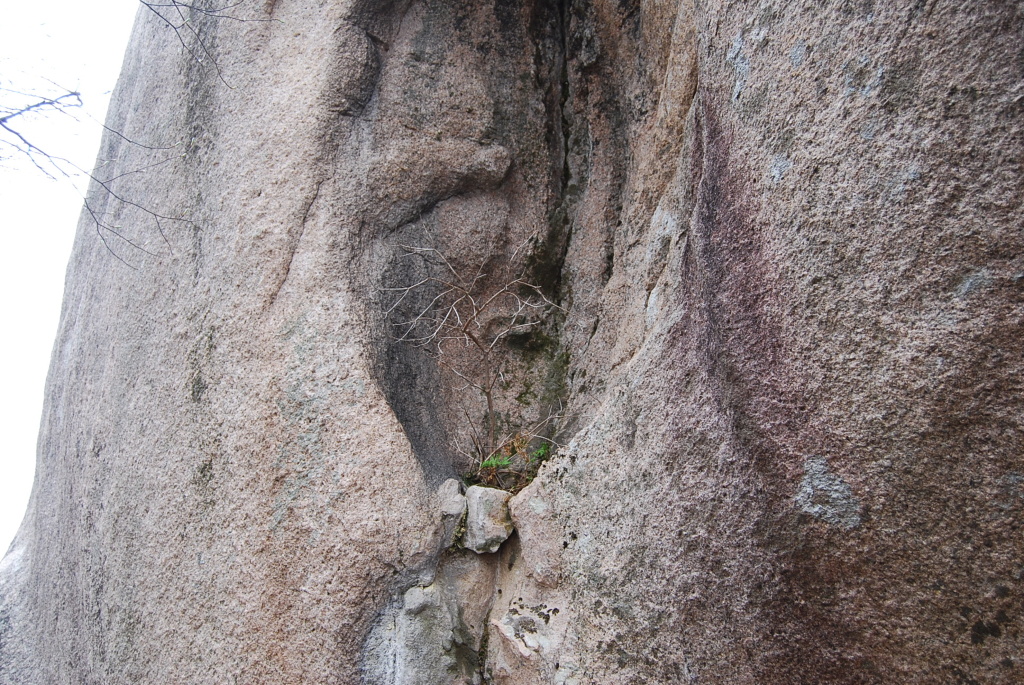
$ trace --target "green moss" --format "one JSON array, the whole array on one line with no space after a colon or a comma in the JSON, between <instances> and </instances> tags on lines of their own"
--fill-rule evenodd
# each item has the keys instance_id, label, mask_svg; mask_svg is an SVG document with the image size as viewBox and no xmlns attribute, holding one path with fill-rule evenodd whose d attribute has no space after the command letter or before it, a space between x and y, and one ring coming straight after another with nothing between
<instances>
[{"instance_id":1,"label":"green moss","mask_svg":"<svg viewBox=\"0 0 1024 685\"><path fill-rule=\"evenodd\" d=\"M525 380L523 384L523 389L516 397L516 402L525 407L532 406L533 401L537 400L537 396L533 389L533 383L529 380Z\"/></svg>"},{"instance_id":2,"label":"green moss","mask_svg":"<svg viewBox=\"0 0 1024 685\"><path fill-rule=\"evenodd\" d=\"M564 260L564 250L569 222L567 212L563 207L555 212L550 221L551 228L547 237L542 241L536 243L527 261L526 268L526 273L531 284L539 287L546 297L557 300L561 284L561 273Z\"/></svg>"},{"instance_id":3,"label":"green moss","mask_svg":"<svg viewBox=\"0 0 1024 685\"><path fill-rule=\"evenodd\" d=\"M464 511L455 529L453 540L448 549L449 552L456 553L466 548L461 544L466 531L466 524L468 515L468 511ZM463 477L464 485L469 486L473 484Z\"/></svg>"},{"instance_id":4,"label":"green moss","mask_svg":"<svg viewBox=\"0 0 1024 685\"><path fill-rule=\"evenodd\" d=\"M567 378L570 361L570 353L566 350L561 350L551 361L545 378L541 400L550 405L554 405L567 395Z\"/></svg>"},{"instance_id":5,"label":"green moss","mask_svg":"<svg viewBox=\"0 0 1024 685\"><path fill-rule=\"evenodd\" d=\"M493 682L489 675L490 669L486 668L487 661L490 631L487 623L485 623L480 645L477 655L477 662L479 671L484 677L486 682Z\"/></svg>"},{"instance_id":6,"label":"green moss","mask_svg":"<svg viewBox=\"0 0 1024 685\"><path fill-rule=\"evenodd\" d=\"M510 335L505 338L505 342L511 349L516 350L523 354L525 361L529 362L546 353L550 354L557 346L557 339L548 334L542 330L535 329L526 332Z\"/></svg>"}]
</instances>

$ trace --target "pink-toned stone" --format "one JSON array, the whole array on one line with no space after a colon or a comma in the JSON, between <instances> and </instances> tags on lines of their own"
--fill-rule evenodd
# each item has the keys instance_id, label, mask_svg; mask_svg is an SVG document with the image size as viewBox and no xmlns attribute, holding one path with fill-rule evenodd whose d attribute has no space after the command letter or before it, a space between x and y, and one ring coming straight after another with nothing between
<instances>
[{"instance_id":1,"label":"pink-toned stone","mask_svg":"<svg viewBox=\"0 0 1024 685\"><path fill-rule=\"evenodd\" d=\"M1015 3L623 0L557 2L275 1L238 6L258 21L191 17L215 64L196 62L165 24L143 11L111 107L100 176L116 179L117 198L94 186L89 202L123 237L83 219L73 254L42 420L35 490L21 531L0 568L0 681L31 685L55 683L499 683L503 684L1017 682L1022 665L1024 474L1022 159L1021 13ZM560 307L526 334L502 340L496 370L454 346L442 360L397 338L388 294L449 267L496 290L523 273ZM506 431L512 446L541 437L561 446L511 506L520 530L490 555L448 549L459 502L448 479L476 474L477 458ZM401 248L431 246L447 259L432 272ZM476 321L484 331L511 324L501 308ZM436 292L420 289L403 306L429 305Z\"/></svg>"}]
</instances>

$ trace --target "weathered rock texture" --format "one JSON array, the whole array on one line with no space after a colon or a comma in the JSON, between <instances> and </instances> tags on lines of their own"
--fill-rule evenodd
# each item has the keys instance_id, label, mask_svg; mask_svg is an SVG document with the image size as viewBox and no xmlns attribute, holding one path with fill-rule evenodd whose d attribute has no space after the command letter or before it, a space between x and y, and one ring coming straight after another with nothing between
<instances>
[{"instance_id":1,"label":"weathered rock texture","mask_svg":"<svg viewBox=\"0 0 1024 685\"><path fill-rule=\"evenodd\" d=\"M149 13L140 15L108 120L99 173L118 195L95 186L89 203L107 227L84 215L71 263L42 424L35 489L25 521L0 570L0 680L4 683L717 683L1015 683L1024 678L1024 444L1021 421L1024 305L1024 9L1012 2L802 0L786 3L672 0L266 0L233 9L245 22L194 12L186 45ZM500 343L501 380L488 398L471 384L489 371L467 349L438 360L393 330L444 293L438 282L448 266L492 292L522 273L562 308ZM471 443L500 415L501 431L537 431L563 445L510 507L518 530L494 555L449 549L458 494L446 480L472 468ZM496 306L480 325L506 326L511 312Z\"/></svg>"},{"instance_id":2,"label":"weathered rock texture","mask_svg":"<svg viewBox=\"0 0 1024 685\"><path fill-rule=\"evenodd\" d=\"M511 494L505 491L473 485L466 491L467 509L466 528L462 543L465 547L479 553L495 553L512 533L513 527L509 512L508 504Z\"/></svg>"}]
</instances>

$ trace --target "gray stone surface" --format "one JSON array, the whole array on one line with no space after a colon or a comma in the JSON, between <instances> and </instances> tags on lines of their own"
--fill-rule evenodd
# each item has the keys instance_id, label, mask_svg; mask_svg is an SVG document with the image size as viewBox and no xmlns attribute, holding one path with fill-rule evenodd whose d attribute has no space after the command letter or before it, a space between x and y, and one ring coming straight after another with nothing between
<instances>
[{"instance_id":1,"label":"gray stone surface","mask_svg":"<svg viewBox=\"0 0 1024 685\"><path fill-rule=\"evenodd\" d=\"M449 547L455 542L461 527L464 527L467 508L467 501L465 496L462 492L462 485L457 479L447 479L438 490L438 497L441 507L441 515L443 530L443 544L445 548Z\"/></svg>"},{"instance_id":2,"label":"gray stone surface","mask_svg":"<svg viewBox=\"0 0 1024 685\"><path fill-rule=\"evenodd\" d=\"M495 552L514 530L512 521L510 517L508 503L512 493L497 489L479 486L472 486L466 490L467 512L465 531L462 541L464 547L480 554Z\"/></svg>"},{"instance_id":3,"label":"gray stone surface","mask_svg":"<svg viewBox=\"0 0 1024 685\"><path fill-rule=\"evenodd\" d=\"M142 12L109 115L101 159L118 195L95 188L77 234L42 417L36 484L24 523L0 568L0 683L68 683L563 683L1012 683L1020 680L1024 607L1024 444L1021 333L1024 316L1023 15L1019 3L686 0L450 1L274 0L238 6L246 23L195 13L191 24L217 66L191 58L168 28ZM444 291L435 285L453 271L492 293L521 273L561 306L544 322L503 340L489 367L457 345L440 360L394 331ZM446 550L457 501L447 480L472 471L491 425L521 442L539 432L560 446L510 506L520 529L493 554ZM509 325L516 312L505 305L476 321L483 332ZM410 258L409 248L433 248L448 261ZM396 304L395 289L422 285ZM486 398L480 378L498 378Z\"/></svg>"},{"instance_id":4,"label":"gray stone surface","mask_svg":"<svg viewBox=\"0 0 1024 685\"><path fill-rule=\"evenodd\" d=\"M497 555L481 556L467 550L447 553L440 561L435 578L425 585L414 585L382 612L365 642L361 670L361 680L372 685L435 685L439 683L458 685L478 685L482 683L480 653L487 624L487 618L496 590Z\"/></svg>"},{"instance_id":5,"label":"gray stone surface","mask_svg":"<svg viewBox=\"0 0 1024 685\"><path fill-rule=\"evenodd\" d=\"M521 563L533 581L542 586L552 588L557 587L560 581L562 542L559 532L558 513L554 508L554 496L550 482L541 479L533 482L509 501L510 518L521 543Z\"/></svg>"},{"instance_id":6,"label":"gray stone surface","mask_svg":"<svg viewBox=\"0 0 1024 685\"><path fill-rule=\"evenodd\" d=\"M804 475L795 498L796 504L802 511L828 523L847 529L854 528L861 524L860 504L853 495L851 487L843 480L829 470L827 461L821 457L813 456L808 458L804 465Z\"/></svg>"}]
</instances>

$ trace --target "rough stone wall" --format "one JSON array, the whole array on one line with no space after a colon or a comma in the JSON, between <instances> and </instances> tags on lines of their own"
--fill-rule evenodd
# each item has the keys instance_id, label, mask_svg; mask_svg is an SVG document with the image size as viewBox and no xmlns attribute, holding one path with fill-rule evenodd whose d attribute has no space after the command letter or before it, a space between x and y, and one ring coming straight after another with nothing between
<instances>
[{"instance_id":1,"label":"rough stone wall","mask_svg":"<svg viewBox=\"0 0 1024 685\"><path fill-rule=\"evenodd\" d=\"M196 15L205 61L196 61L154 17L141 14L107 124L127 137L107 136L98 175L116 180L116 197L96 186L90 201L106 227L84 214L71 264L42 425L35 490L23 527L0 567L0 683L764 683L1015 682L1021 678L1024 485L1021 402L1024 14L1015 3L654 1L271 0L245 4L245 22ZM515 350L496 403L511 426L560 408L550 436L563 445L510 505L517 533L492 556L452 548L443 483L471 465L458 448L485 407L453 372L393 335L388 294L424 275L401 246L436 248L460 271L526 270L562 308L529 343Z\"/></svg>"}]
</instances>

